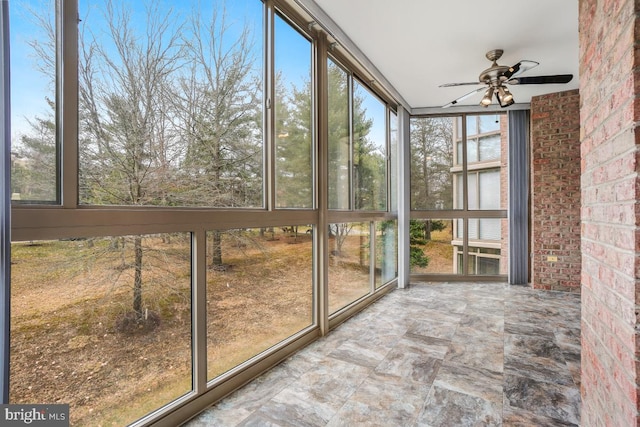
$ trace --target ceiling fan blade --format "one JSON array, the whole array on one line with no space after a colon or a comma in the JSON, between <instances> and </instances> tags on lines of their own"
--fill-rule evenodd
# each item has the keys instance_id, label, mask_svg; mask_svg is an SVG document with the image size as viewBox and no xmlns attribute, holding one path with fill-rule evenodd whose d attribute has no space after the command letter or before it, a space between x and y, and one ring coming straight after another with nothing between
<instances>
[{"instance_id":1,"label":"ceiling fan blade","mask_svg":"<svg viewBox=\"0 0 640 427\"><path fill-rule=\"evenodd\" d=\"M442 106L442 108L447 108L452 106L469 97L481 91L486 89L487 88L483 86L468 93Z\"/></svg>"},{"instance_id":2,"label":"ceiling fan blade","mask_svg":"<svg viewBox=\"0 0 640 427\"><path fill-rule=\"evenodd\" d=\"M528 84L562 84L570 82L574 76L571 74L562 74L560 75L538 76L513 78L513 79L507 81L507 83L512 84L517 84L521 85Z\"/></svg>"},{"instance_id":3,"label":"ceiling fan blade","mask_svg":"<svg viewBox=\"0 0 640 427\"><path fill-rule=\"evenodd\" d=\"M539 65L539 63L535 61L526 60L522 60L516 64L512 66L504 73L504 77L508 79L523 73Z\"/></svg>"},{"instance_id":4,"label":"ceiling fan blade","mask_svg":"<svg viewBox=\"0 0 640 427\"><path fill-rule=\"evenodd\" d=\"M439 87L452 87L470 85L479 85L484 83L477 81L475 82L470 82L454 83L450 83L439 85Z\"/></svg>"}]
</instances>

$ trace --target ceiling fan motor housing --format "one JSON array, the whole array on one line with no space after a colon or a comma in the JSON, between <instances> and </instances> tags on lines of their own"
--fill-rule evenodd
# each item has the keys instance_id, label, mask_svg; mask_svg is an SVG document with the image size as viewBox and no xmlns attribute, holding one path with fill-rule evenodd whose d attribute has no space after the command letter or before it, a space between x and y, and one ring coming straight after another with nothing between
<instances>
[{"instance_id":1,"label":"ceiling fan motor housing","mask_svg":"<svg viewBox=\"0 0 640 427\"><path fill-rule=\"evenodd\" d=\"M507 77L505 77L505 73L509 70L510 66L501 66L494 62L492 66L481 73L479 77L479 81L489 85L493 87L497 87L507 80Z\"/></svg>"},{"instance_id":2,"label":"ceiling fan motor housing","mask_svg":"<svg viewBox=\"0 0 640 427\"><path fill-rule=\"evenodd\" d=\"M485 56L489 60L493 62L492 66L482 72L479 76L479 81L484 83L494 88L496 88L508 79L503 75L511 68L507 66L501 66L497 64L497 60L500 59L504 51L501 49L495 49L487 52Z\"/></svg>"}]
</instances>

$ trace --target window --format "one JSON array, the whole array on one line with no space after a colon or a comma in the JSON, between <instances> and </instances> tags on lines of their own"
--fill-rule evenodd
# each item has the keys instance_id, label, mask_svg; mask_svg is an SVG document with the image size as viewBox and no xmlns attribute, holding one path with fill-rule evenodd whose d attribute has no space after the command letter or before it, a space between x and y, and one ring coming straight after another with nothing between
<instances>
[{"instance_id":1,"label":"window","mask_svg":"<svg viewBox=\"0 0 640 427\"><path fill-rule=\"evenodd\" d=\"M467 126L465 129L467 137L466 143L467 149L467 161L470 167L475 163L491 161L500 161L502 152L500 120L501 115L483 115L479 116L467 116L466 122ZM456 145L457 149L455 163L457 165L462 165L463 161L462 151L463 147L462 136L462 118L457 118L456 135L457 140Z\"/></svg>"},{"instance_id":2,"label":"window","mask_svg":"<svg viewBox=\"0 0 640 427\"><path fill-rule=\"evenodd\" d=\"M312 227L286 226L257 229L240 229L221 231L212 231L207 234L208 259L207 280L207 321L208 379L212 379L235 367L312 324L313 303L312 270L313 261Z\"/></svg>"},{"instance_id":3,"label":"window","mask_svg":"<svg viewBox=\"0 0 640 427\"><path fill-rule=\"evenodd\" d=\"M333 223L329 225L329 250L330 254L328 267L329 313L332 314L365 296L372 294L396 278L398 265L397 256L397 220L387 221L340 223Z\"/></svg>"},{"instance_id":4,"label":"window","mask_svg":"<svg viewBox=\"0 0 640 427\"><path fill-rule=\"evenodd\" d=\"M421 220L415 219L410 221L410 270L412 274L431 274L446 275L457 274L459 270L456 270L454 247L452 245L454 228L453 224L455 220L439 219L435 219ZM456 232L462 233L463 227L463 223L461 219L456 219L458 225L456 228Z\"/></svg>"},{"instance_id":5,"label":"window","mask_svg":"<svg viewBox=\"0 0 640 427\"><path fill-rule=\"evenodd\" d=\"M360 83L354 80L353 109L353 176L355 196L355 210L387 210L387 163L385 107L373 94Z\"/></svg>"},{"instance_id":6,"label":"window","mask_svg":"<svg viewBox=\"0 0 640 427\"><path fill-rule=\"evenodd\" d=\"M500 169L483 169L474 171L467 172L468 205L468 209L473 210L480 210L501 209L501 173ZM462 174L455 174L457 189L457 206L462 207L464 194L463 187Z\"/></svg>"},{"instance_id":7,"label":"window","mask_svg":"<svg viewBox=\"0 0 640 427\"><path fill-rule=\"evenodd\" d=\"M390 185L390 209L393 213L398 211L398 195L399 191L398 182L398 172L399 168L398 159L399 137L398 117L396 113L390 110L389 113L389 144L390 156L389 154L390 164L389 169L390 173L390 177L389 181Z\"/></svg>"},{"instance_id":8,"label":"window","mask_svg":"<svg viewBox=\"0 0 640 427\"><path fill-rule=\"evenodd\" d=\"M486 114L443 117L412 118L411 126L411 206L414 213L412 221L412 274L500 275L506 272L506 250L507 240L505 223L507 199L506 190L507 175L506 154L506 114ZM480 263L476 260L485 249L504 251L504 257L498 256ZM435 267L430 261L438 259L445 253L450 262L437 264L445 267ZM439 236L448 227L449 235L437 241L433 236ZM435 247L443 247L445 241L451 250L436 252ZM454 217L449 221L441 221L444 212L448 218ZM498 263L496 268L489 267L489 263ZM433 232L432 227L446 226ZM468 245L468 252L463 251L464 245Z\"/></svg>"},{"instance_id":9,"label":"window","mask_svg":"<svg viewBox=\"0 0 640 427\"><path fill-rule=\"evenodd\" d=\"M17 242L12 244L11 365L10 399L12 403L55 402L70 403L71 425L95 425L98 419L103 424L126 425L192 390L190 237L188 233L163 234Z\"/></svg>"},{"instance_id":10,"label":"window","mask_svg":"<svg viewBox=\"0 0 640 427\"><path fill-rule=\"evenodd\" d=\"M397 221L384 221L375 223L376 230L375 251L376 255L375 262L375 285L377 289L397 277Z\"/></svg>"},{"instance_id":11,"label":"window","mask_svg":"<svg viewBox=\"0 0 640 427\"><path fill-rule=\"evenodd\" d=\"M276 206L280 208L313 208L313 194L312 139L313 135L312 126L311 54L311 43L278 15L276 16L275 31L275 66L276 70L275 109L275 124L276 142L275 146L276 170Z\"/></svg>"},{"instance_id":12,"label":"window","mask_svg":"<svg viewBox=\"0 0 640 427\"><path fill-rule=\"evenodd\" d=\"M329 200L329 208L346 210L350 208L350 158L351 150L349 120L350 116L349 87L349 74L334 61L328 58L328 134L329 156L328 160Z\"/></svg>"},{"instance_id":13,"label":"window","mask_svg":"<svg viewBox=\"0 0 640 427\"><path fill-rule=\"evenodd\" d=\"M237 2L233 7L196 9L197 2L157 2L155 7L145 7L143 2L104 1L80 1L79 80L79 153L80 203L96 205L139 205L237 207L257 207L263 205L262 186L263 140L261 122L262 79L261 74L261 19L259 7L249 8Z\"/></svg>"},{"instance_id":14,"label":"window","mask_svg":"<svg viewBox=\"0 0 640 427\"><path fill-rule=\"evenodd\" d=\"M390 182L397 183L392 175L398 173L389 169L388 144L393 143L392 138L397 138L397 131L393 130L397 117L368 89L350 74L346 72L333 59L328 59L328 78L329 170L329 209L373 211L386 211L388 207L387 195Z\"/></svg>"},{"instance_id":15,"label":"window","mask_svg":"<svg viewBox=\"0 0 640 427\"><path fill-rule=\"evenodd\" d=\"M496 160L500 160L501 156L501 152L500 135L494 135L492 136L479 138L477 146L478 148L478 152L476 156L480 162L485 161Z\"/></svg>"},{"instance_id":16,"label":"window","mask_svg":"<svg viewBox=\"0 0 640 427\"><path fill-rule=\"evenodd\" d=\"M476 248L471 248L467 254L468 256L468 274L479 276L485 275L496 276L502 274L501 269L501 258L500 251L496 249ZM456 245L455 250L456 254L458 271L463 271L463 248Z\"/></svg>"},{"instance_id":17,"label":"window","mask_svg":"<svg viewBox=\"0 0 640 427\"><path fill-rule=\"evenodd\" d=\"M432 118L411 118L411 209L416 210L453 210L453 176L451 172L454 158L453 151L453 130L454 120L450 117L436 117Z\"/></svg>"},{"instance_id":18,"label":"window","mask_svg":"<svg viewBox=\"0 0 640 427\"><path fill-rule=\"evenodd\" d=\"M56 46L55 1L47 1L35 3L19 0L12 3L10 10L11 30L11 90L13 94L11 109L12 135L11 164L11 199L16 203L59 203L59 146L57 137L58 121L58 110L55 102L57 93L57 80L55 71L58 61Z\"/></svg>"},{"instance_id":19,"label":"window","mask_svg":"<svg viewBox=\"0 0 640 427\"><path fill-rule=\"evenodd\" d=\"M329 225L330 232L329 239L330 254L329 261L329 314L333 313L371 292L370 257L370 234L369 223L335 223Z\"/></svg>"},{"instance_id":20,"label":"window","mask_svg":"<svg viewBox=\"0 0 640 427\"><path fill-rule=\"evenodd\" d=\"M105 0L60 1L18 0L12 7L14 113L12 237L12 279L12 296L0 304L11 310L10 398L13 403L69 402L73 425L172 423L207 399L214 401L303 346L390 289L397 274L397 215L389 210L389 189L397 171L389 166L396 154L388 151L398 128L389 98L356 80L364 70L345 52L327 50L318 29L310 29L304 12L294 12L280 1L238 0L219 3ZM318 111L316 87L331 87L329 111ZM320 190L328 189L331 209L318 203ZM318 297L330 293L331 318ZM329 167L321 170L316 165L327 158ZM318 73L326 61L330 75ZM324 254L326 241L335 252ZM315 123L329 124L330 130L319 128Z\"/></svg>"}]
</instances>

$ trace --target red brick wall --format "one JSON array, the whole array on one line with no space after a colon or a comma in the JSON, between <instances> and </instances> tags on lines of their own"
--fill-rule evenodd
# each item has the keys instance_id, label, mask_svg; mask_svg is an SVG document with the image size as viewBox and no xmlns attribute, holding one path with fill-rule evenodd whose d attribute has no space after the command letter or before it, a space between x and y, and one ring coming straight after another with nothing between
<instances>
[{"instance_id":1,"label":"red brick wall","mask_svg":"<svg viewBox=\"0 0 640 427\"><path fill-rule=\"evenodd\" d=\"M640 275L638 225L638 147L639 135L635 124L640 118L640 111L637 97L640 87L638 76L638 55L634 45L638 29L638 2L633 0L579 0L582 186L582 426L638 426L638 311L638 279Z\"/></svg>"},{"instance_id":2,"label":"red brick wall","mask_svg":"<svg viewBox=\"0 0 640 427\"><path fill-rule=\"evenodd\" d=\"M580 135L579 94L578 89L534 97L531 102L531 179L532 197L531 202L532 248L531 283L534 288L554 290L579 291L581 263L580 244Z\"/></svg>"}]
</instances>

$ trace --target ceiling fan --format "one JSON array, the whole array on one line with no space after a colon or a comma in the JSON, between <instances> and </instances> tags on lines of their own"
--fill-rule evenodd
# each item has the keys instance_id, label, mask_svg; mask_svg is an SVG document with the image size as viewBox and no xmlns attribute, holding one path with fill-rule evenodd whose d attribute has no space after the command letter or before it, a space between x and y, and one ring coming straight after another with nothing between
<instances>
[{"instance_id":1,"label":"ceiling fan","mask_svg":"<svg viewBox=\"0 0 640 427\"><path fill-rule=\"evenodd\" d=\"M492 102L494 94L501 108L507 107L515 102L513 96L505 84L514 85L537 84L562 84L570 82L573 78L573 74L564 74L543 76L519 77L522 73L535 67L540 64L538 62L526 60L522 60L513 66L504 66L497 63L503 53L503 49L495 49L486 53L486 58L492 62L492 66L480 73L478 82L450 83L441 85L438 87L448 87L468 85L488 85L487 89L483 86L468 93L450 102L441 108L446 108L452 106L482 90L486 90L484 96L480 102L481 106L488 107Z\"/></svg>"}]
</instances>

